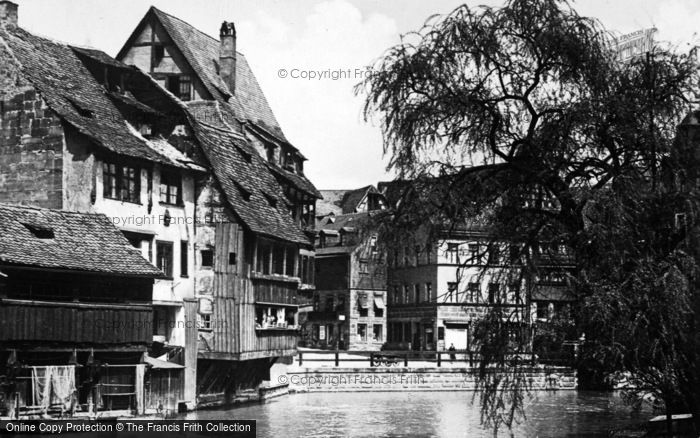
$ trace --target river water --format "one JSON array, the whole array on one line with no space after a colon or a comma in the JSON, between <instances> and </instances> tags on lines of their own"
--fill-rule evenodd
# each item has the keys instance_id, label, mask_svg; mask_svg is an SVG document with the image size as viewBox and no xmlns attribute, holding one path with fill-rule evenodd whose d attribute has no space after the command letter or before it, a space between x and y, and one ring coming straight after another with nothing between
<instances>
[{"instance_id":1,"label":"river water","mask_svg":"<svg viewBox=\"0 0 700 438\"><path fill-rule=\"evenodd\" d=\"M257 419L257 437L283 438L293 437L490 437L494 434L480 425L480 412L477 400L472 403L473 392L386 392L358 393L308 393L287 395L261 404L255 404L224 410L200 411L188 414L187 418L210 419ZM610 430L630 429L646 421L652 414L647 408L635 414L623 403L618 393L577 391L537 392L527 403L527 420L513 428L513 437L607 437ZM511 436L507 432L498 436Z\"/></svg>"}]
</instances>

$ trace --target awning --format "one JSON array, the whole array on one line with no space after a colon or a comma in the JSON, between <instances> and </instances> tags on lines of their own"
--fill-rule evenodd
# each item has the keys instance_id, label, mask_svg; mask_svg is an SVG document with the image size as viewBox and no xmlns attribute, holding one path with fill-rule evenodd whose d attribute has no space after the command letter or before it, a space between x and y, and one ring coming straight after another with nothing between
<instances>
[{"instance_id":1,"label":"awning","mask_svg":"<svg viewBox=\"0 0 700 438\"><path fill-rule=\"evenodd\" d=\"M385 305L383 295L382 293L375 293L374 298L374 305L379 309L384 309Z\"/></svg>"},{"instance_id":2,"label":"awning","mask_svg":"<svg viewBox=\"0 0 700 438\"><path fill-rule=\"evenodd\" d=\"M368 309L369 307L369 301L368 297L366 293L358 293L358 300L359 304L362 309Z\"/></svg>"},{"instance_id":3,"label":"awning","mask_svg":"<svg viewBox=\"0 0 700 438\"><path fill-rule=\"evenodd\" d=\"M150 366L155 369L184 369L185 367L181 365L175 363L162 360L151 357L149 355L145 355L144 360Z\"/></svg>"}]
</instances>

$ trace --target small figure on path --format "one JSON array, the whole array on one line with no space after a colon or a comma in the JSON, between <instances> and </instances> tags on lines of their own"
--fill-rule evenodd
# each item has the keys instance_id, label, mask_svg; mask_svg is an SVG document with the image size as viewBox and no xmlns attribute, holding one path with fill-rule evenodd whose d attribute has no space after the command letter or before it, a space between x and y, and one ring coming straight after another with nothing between
<instances>
[{"instance_id":1,"label":"small figure on path","mask_svg":"<svg viewBox=\"0 0 700 438\"><path fill-rule=\"evenodd\" d=\"M450 358L450 363L451 363L456 359L456 355L454 353L455 349L456 350L453 343L452 342L450 346L447 350L451 352L449 356Z\"/></svg>"}]
</instances>

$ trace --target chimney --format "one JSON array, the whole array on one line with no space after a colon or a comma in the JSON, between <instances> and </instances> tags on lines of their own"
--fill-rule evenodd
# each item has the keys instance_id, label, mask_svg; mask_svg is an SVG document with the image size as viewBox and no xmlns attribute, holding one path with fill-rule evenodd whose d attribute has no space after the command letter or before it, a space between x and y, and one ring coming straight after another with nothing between
<instances>
[{"instance_id":1,"label":"chimney","mask_svg":"<svg viewBox=\"0 0 700 438\"><path fill-rule=\"evenodd\" d=\"M223 21L220 31L219 75L227 86L231 95L235 95L236 71L236 30L233 22L229 22Z\"/></svg>"},{"instance_id":2,"label":"chimney","mask_svg":"<svg viewBox=\"0 0 700 438\"><path fill-rule=\"evenodd\" d=\"M7 0L0 0L0 26L17 26L18 22L18 6L17 4Z\"/></svg>"}]
</instances>

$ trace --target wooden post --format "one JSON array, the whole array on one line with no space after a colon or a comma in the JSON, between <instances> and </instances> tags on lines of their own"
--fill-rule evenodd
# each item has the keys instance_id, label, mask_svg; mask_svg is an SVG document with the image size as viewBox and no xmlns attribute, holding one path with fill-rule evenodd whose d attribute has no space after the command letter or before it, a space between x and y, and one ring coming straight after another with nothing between
<instances>
[{"instance_id":1,"label":"wooden post","mask_svg":"<svg viewBox=\"0 0 700 438\"><path fill-rule=\"evenodd\" d=\"M473 360L472 353L473 352L469 351L468 358L469 363L469 367L472 368L473 366Z\"/></svg>"},{"instance_id":2,"label":"wooden post","mask_svg":"<svg viewBox=\"0 0 700 438\"><path fill-rule=\"evenodd\" d=\"M335 352L335 367L339 367L339 352L337 349Z\"/></svg>"},{"instance_id":3,"label":"wooden post","mask_svg":"<svg viewBox=\"0 0 700 438\"><path fill-rule=\"evenodd\" d=\"M437 367L441 367L441 353L439 352L437 352Z\"/></svg>"},{"instance_id":4,"label":"wooden post","mask_svg":"<svg viewBox=\"0 0 700 438\"><path fill-rule=\"evenodd\" d=\"M370 367L373 367L374 365L374 353L370 352L370 357L369 355L370 363Z\"/></svg>"},{"instance_id":5,"label":"wooden post","mask_svg":"<svg viewBox=\"0 0 700 438\"><path fill-rule=\"evenodd\" d=\"M408 367L408 352L406 352L404 356L404 366L407 367Z\"/></svg>"},{"instance_id":6,"label":"wooden post","mask_svg":"<svg viewBox=\"0 0 700 438\"><path fill-rule=\"evenodd\" d=\"M299 366L302 366L303 360L302 356L302 352L300 350L299 353Z\"/></svg>"}]
</instances>

